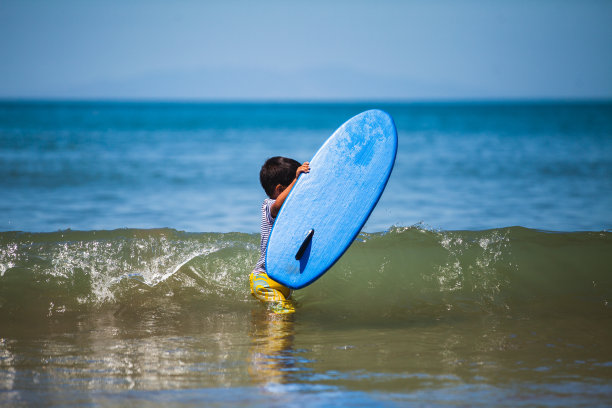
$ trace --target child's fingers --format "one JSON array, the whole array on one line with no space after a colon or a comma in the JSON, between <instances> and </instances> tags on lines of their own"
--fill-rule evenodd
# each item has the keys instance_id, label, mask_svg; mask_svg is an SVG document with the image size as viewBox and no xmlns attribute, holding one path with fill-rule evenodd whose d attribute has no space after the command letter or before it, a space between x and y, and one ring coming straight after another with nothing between
<instances>
[{"instance_id":1,"label":"child's fingers","mask_svg":"<svg viewBox=\"0 0 612 408\"><path fill-rule=\"evenodd\" d=\"M296 173L296 177L303 173L309 173L309 169L308 167L300 166L297 171Z\"/></svg>"},{"instance_id":2,"label":"child's fingers","mask_svg":"<svg viewBox=\"0 0 612 408\"><path fill-rule=\"evenodd\" d=\"M298 174L304 173L308 173L310 170L309 166L309 162L306 162L299 167L298 168L296 173L296 177L300 175Z\"/></svg>"}]
</instances>

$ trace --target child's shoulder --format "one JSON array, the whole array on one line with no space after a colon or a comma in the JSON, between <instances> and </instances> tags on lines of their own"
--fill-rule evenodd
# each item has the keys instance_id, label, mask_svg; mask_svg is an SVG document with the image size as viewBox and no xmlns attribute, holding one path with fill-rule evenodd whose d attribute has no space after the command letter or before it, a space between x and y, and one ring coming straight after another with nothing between
<instances>
[{"instance_id":1,"label":"child's shoulder","mask_svg":"<svg viewBox=\"0 0 612 408\"><path fill-rule=\"evenodd\" d=\"M265 198L261 206L261 211L264 213L269 212L271 207L274 203L276 200L269 198Z\"/></svg>"},{"instance_id":2,"label":"child's shoulder","mask_svg":"<svg viewBox=\"0 0 612 408\"><path fill-rule=\"evenodd\" d=\"M270 198L266 198L263 202L261 208L262 219L264 219L268 221L268 223L272 223L274 219L272 216L271 212L271 208L272 206L276 200Z\"/></svg>"}]
</instances>

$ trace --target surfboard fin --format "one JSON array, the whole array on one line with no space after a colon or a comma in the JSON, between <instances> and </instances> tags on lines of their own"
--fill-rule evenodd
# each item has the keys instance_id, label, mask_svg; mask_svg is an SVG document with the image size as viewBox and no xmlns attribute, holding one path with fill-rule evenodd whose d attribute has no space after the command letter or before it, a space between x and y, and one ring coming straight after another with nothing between
<instances>
[{"instance_id":1,"label":"surfboard fin","mask_svg":"<svg viewBox=\"0 0 612 408\"><path fill-rule=\"evenodd\" d=\"M309 230L305 238L297 252L295 256L295 260L300 260L302 257L308 246L311 241L314 234L314 229L310 229L312 230Z\"/></svg>"}]
</instances>

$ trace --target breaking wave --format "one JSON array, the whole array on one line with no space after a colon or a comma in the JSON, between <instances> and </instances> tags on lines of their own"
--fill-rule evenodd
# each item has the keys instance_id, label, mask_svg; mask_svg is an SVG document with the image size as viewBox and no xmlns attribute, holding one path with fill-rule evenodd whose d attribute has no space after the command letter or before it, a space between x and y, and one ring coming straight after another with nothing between
<instances>
[{"instance_id":1,"label":"breaking wave","mask_svg":"<svg viewBox=\"0 0 612 408\"><path fill-rule=\"evenodd\" d=\"M383 322L423 318L428 319L489 314L528 317L535 314L609 314L612 295L612 232L590 232L553 233L517 227L477 231L436 231L418 226L396 227L381 233L362 233L336 265L318 281L294 294L298 313L307 318L320 319L351 319ZM258 258L259 235L238 233L189 233L168 229L137 230L123 229L110 231L62 231L51 233L0 232L0 320L44 316L48 318L69 313L94 313L99 310L113 308L137 313L151 308L188 310L204 314L225 311L238 311L261 307L249 294L248 274Z\"/></svg>"}]
</instances>

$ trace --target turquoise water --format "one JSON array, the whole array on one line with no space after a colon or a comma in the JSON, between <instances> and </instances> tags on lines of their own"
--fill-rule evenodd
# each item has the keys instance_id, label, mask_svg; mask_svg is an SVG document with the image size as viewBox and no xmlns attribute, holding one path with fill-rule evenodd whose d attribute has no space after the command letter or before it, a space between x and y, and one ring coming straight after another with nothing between
<instances>
[{"instance_id":1,"label":"turquoise water","mask_svg":"<svg viewBox=\"0 0 612 408\"><path fill-rule=\"evenodd\" d=\"M383 108L393 116L399 133L399 154L387 188L365 231L383 231L392 225L406 226L420 223L439 229L481 229L514 226L561 231L610 229L612 222L612 104L190 104L168 103L0 103L0 215L0 230L44 231L166 227L195 232L258 232L257 211L265 195L258 182L258 170L267 156L284 155L303 161L309 160L332 132L351 116L370 108Z\"/></svg>"},{"instance_id":2,"label":"turquoise water","mask_svg":"<svg viewBox=\"0 0 612 408\"><path fill-rule=\"evenodd\" d=\"M0 104L0 403L4 406L408 406L608 406L612 398L612 232L612 114L611 104L492 104L340 105L121 103L5 103ZM275 316L249 294L247 275L258 258L259 205L263 197L256 174L264 158L278 153L306 161L343 120L373 106L392 113L400 133L397 163L385 194L363 232L339 262L320 280L294 294L296 314Z\"/></svg>"}]
</instances>

